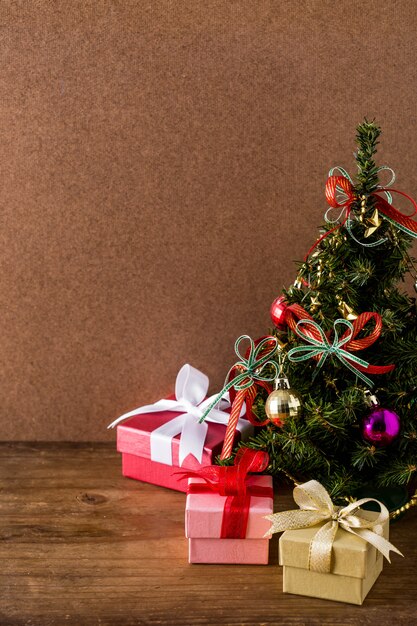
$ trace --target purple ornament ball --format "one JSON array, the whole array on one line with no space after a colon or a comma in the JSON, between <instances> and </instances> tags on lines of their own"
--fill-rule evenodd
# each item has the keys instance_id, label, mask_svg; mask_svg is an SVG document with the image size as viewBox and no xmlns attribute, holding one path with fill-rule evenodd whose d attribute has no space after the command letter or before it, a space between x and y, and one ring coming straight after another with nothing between
<instances>
[{"instance_id":1,"label":"purple ornament ball","mask_svg":"<svg viewBox=\"0 0 417 626\"><path fill-rule=\"evenodd\" d=\"M387 447L397 437L400 431L400 418L394 411L384 408L378 406L371 410L369 414L363 419L362 428L362 434L364 439L377 447Z\"/></svg>"}]
</instances>

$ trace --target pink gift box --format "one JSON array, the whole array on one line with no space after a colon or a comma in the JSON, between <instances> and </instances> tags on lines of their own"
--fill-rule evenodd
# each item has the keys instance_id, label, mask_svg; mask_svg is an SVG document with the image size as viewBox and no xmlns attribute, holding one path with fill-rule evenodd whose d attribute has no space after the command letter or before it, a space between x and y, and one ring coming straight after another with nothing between
<instances>
[{"instance_id":1,"label":"pink gift box","mask_svg":"<svg viewBox=\"0 0 417 626\"><path fill-rule=\"evenodd\" d=\"M269 538L264 538L265 533L269 531L271 523L263 517L273 513L273 497L251 495L246 537L242 539L230 539L220 538L226 496L222 496L214 492L188 493L186 503L185 526L185 533L189 543L189 563L268 564L269 548ZM264 475L252 475L247 478L248 490L252 485L271 489L272 495L272 477ZM204 484L205 480L197 478L189 478L189 484Z\"/></svg>"},{"instance_id":2,"label":"pink gift box","mask_svg":"<svg viewBox=\"0 0 417 626\"><path fill-rule=\"evenodd\" d=\"M122 472L124 476L183 492L187 492L187 481L179 480L175 472L179 472L179 454L180 434L172 438L172 466L151 460L150 455L150 433L182 413L170 411L157 411L159 412L146 413L132 417L117 426L117 450L122 453ZM181 469L188 469L197 470L203 465L210 465L214 464L215 459L221 452L226 429L225 425L213 423L207 423L208 429L205 441L201 464L197 460L192 454L188 455L182 465ZM254 431L248 421L246 426L241 433L237 432L236 443L242 435L245 439ZM174 399L175 395L169 398Z\"/></svg>"}]
</instances>

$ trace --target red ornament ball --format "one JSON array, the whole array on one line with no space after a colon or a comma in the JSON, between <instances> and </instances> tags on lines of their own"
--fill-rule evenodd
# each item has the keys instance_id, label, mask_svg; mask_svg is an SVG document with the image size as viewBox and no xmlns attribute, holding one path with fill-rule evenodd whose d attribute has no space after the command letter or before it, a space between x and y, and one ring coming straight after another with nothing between
<instances>
[{"instance_id":1,"label":"red ornament ball","mask_svg":"<svg viewBox=\"0 0 417 626\"><path fill-rule=\"evenodd\" d=\"M363 420L362 425L362 434L365 440L369 442L375 446L380 448L388 446L398 435L400 431L400 418L394 411L377 406L375 406Z\"/></svg>"},{"instance_id":2,"label":"red ornament ball","mask_svg":"<svg viewBox=\"0 0 417 626\"><path fill-rule=\"evenodd\" d=\"M286 330L287 326L285 319L286 310L288 306L285 300L285 296L278 296L273 302L270 309L270 313L271 319L275 327L279 330Z\"/></svg>"}]
</instances>

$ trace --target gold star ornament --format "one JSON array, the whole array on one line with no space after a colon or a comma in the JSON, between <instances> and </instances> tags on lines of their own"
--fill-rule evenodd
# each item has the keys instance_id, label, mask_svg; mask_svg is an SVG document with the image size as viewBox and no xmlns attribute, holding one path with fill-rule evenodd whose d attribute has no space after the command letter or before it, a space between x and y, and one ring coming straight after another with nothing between
<instances>
[{"instance_id":1,"label":"gold star ornament","mask_svg":"<svg viewBox=\"0 0 417 626\"><path fill-rule=\"evenodd\" d=\"M380 226L382 223L382 219L379 215L378 209L375 209L370 217L366 219L366 225L367 227L364 234L365 238L367 238L373 234Z\"/></svg>"}]
</instances>

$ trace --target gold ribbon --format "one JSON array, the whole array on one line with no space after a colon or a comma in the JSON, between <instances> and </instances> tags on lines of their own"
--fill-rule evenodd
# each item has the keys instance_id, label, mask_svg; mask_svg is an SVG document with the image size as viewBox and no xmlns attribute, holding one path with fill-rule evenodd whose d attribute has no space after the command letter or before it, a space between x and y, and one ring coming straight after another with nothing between
<instances>
[{"instance_id":1,"label":"gold ribbon","mask_svg":"<svg viewBox=\"0 0 417 626\"><path fill-rule=\"evenodd\" d=\"M389 552L393 551L402 556L402 554L396 547L383 537L383 525L389 518L389 513L384 504L372 498L363 498L344 507L334 505L326 489L317 481L311 480L295 487L293 494L294 499L300 508L265 516L268 520L272 521L272 525L266 536L276 532L295 529L308 528L324 522L312 539L309 546L308 569L323 573L329 573L331 569L331 560L332 546L339 526L348 532L360 537L371 544L385 556L390 563ZM376 519L370 520L360 514L365 512L358 508L368 502L376 502L380 508L380 512Z\"/></svg>"}]
</instances>

